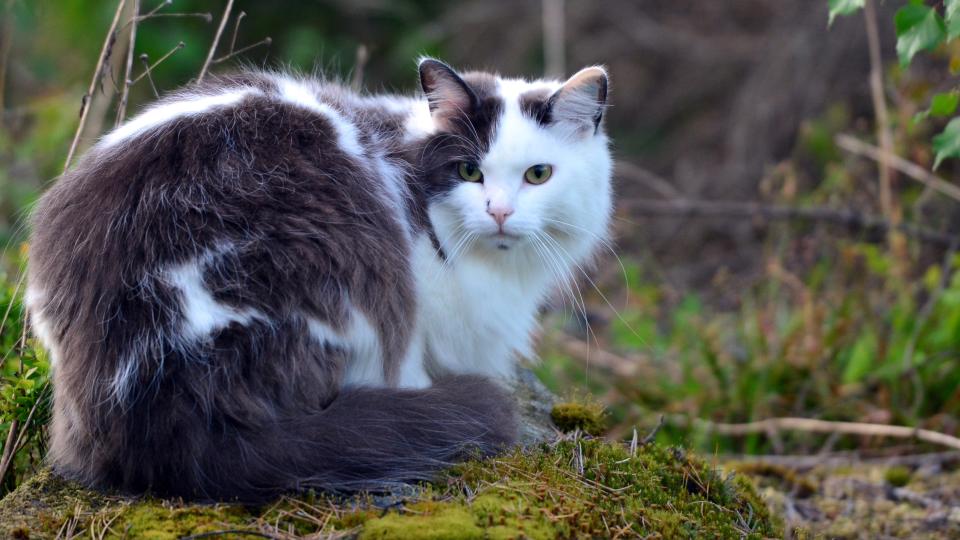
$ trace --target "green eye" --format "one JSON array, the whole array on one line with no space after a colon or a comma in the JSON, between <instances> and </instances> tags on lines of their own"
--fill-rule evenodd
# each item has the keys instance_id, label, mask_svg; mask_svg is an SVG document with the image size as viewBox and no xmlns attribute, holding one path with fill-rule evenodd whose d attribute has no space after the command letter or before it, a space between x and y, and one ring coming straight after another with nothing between
<instances>
[{"instance_id":1,"label":"green eye","mask_svg":"<svg viewBox=\"0 0 960 540\"><path fill-rule=\"evenodd\" d=\"M461 162L458 167L459 174L463 180L471 182L481 182L483 179L483 175L476 163L468 162Z\"/></svg>"},{"instance_id":2,"label":"green eye","mask_svg":"<svg viewBox=\"0 0 960 540\"><path fill-rule=\"evenodd\" d=\"M552 166L547 164L537 164L527 169L524 174L524 178L528 183L536 185L542 184L548 180L552 175Z\"/></svg>"}]
</instances>

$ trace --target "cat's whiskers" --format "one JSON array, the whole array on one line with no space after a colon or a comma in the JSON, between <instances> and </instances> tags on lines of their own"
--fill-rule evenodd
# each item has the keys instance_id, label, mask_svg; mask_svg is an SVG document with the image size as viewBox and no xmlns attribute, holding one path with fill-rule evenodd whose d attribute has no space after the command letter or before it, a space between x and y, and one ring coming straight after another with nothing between
<instances>
[{"instance_id":1,"label":"cat's whiskers","mask_svg":"<svg viewBox=\"0 0 960 540\"><path fill-rule=\"evenodd\" d=\"M550 245L545 241L549 240L555 243L557 242L548 235L535 232L535 236L540 240L547 253L552 257L563 276L565 276L565 281L572 294L573 288L575 288L579 302L578 307L579 315L583 320L584 326L587 332L588 359L589 353L590 338L592 337L599 347L599 340L590 323L584 296L574 275L573 275L571 266L564 264L564 260L559 251L550 249ZM568 269L563 272L563 268Z\"/></svg>"},{"instance_id":2,"label":"cat's whiskers","mask_svg":"<svg viewBox=\"0 0 960 540\"><path fill-rule=\"evenodd\" d=\"M570 254L561 244L554 239L547 236L546 239L550 240L560 251L556 252L574 265L590 284L616 316L621 323L631 332L633 336L639 339L644 346L651 347L645 338L638 333L622 314L610 301L595 282L586 271Z\"/></svg>"}]
</instances>

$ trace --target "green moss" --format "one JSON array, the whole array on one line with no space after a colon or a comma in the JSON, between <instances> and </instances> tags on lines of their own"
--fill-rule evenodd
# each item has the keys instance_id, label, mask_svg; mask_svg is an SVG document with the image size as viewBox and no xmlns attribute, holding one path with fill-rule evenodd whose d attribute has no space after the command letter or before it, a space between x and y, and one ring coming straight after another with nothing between
<instances>
[{"instance_id":1,"label":"green moss","mask_svg":"<svg viewBox=\"0 0 960 540\"><path fill-rule=\"evenodd\" d=\"M587 402L568 402L555 405L551 411L551 419L561 431L569 433L578 429L591 435L600 435L606 430L606 412L599 404Z\"/></svg>"},{"instance_id":2,"label":"green moss","mask_svg":"<svg viewBox=\"0 0 960 540\"><path fill-rule=\"evenodd\" d=\"M724 476L684 450L653 445L643 446L633 455L621 444L577 437L512 452L492 459L471 461L455 466L437 483L391 496L360 496L343 499L319 494L283 499L258 513L230 505L192 505L160 500L133 501L88 492L47 472L36 477L0 503L0 532L7 537L17 532L6 524L18 526L31 538L54 537L64 524L70 524L79 535L108 530L107 537L175 538L186 535L233 530L300 536L358 535L367 539L413 538L440 539L544 539L562 537L656 536L664 538L758 538L782 536L782 526L773 518L749 481L739 476Z\"/></svg>"},{"instance_id":3,"label":"green moss","mask_svg":"<svg viewBox=\"0 0 960 540\"><path fill-rule=\"evenodd\" d=\"M135 538L149 538L157 540L175 540L183 536L227 530L241 529L250 522L250 516L239 507L215 505L169 506L160 501L145 501L129 507L119 513L112 527L116 531L121 531L124 536Z\"/></svg>"},{"instance_id":4,"label":"green moss","mask_svg":"<svg viewBox=\"0 0 960 540\"><path fill-rule=\"evenodd\" d=\"M459 504L439 506L431 512L420 514L400 514L392 513L380 518L367 520L360 535L360 540L403 540L415 538L426 540L457 540L484 539L484 531L475 523L474 516Z\"/></svg>"},{"instance_id":5,"label":"green moss","mask_svg":"<svg viewBox=\"0 0 960 540\"><path fill-rule=\"evenodd\" d=\"M897 487L905 487L910 481L912 474L911 469L901 466L895 466L887 469L884 473L884 480L891 485Z\"/></svg>"}]
</instances>

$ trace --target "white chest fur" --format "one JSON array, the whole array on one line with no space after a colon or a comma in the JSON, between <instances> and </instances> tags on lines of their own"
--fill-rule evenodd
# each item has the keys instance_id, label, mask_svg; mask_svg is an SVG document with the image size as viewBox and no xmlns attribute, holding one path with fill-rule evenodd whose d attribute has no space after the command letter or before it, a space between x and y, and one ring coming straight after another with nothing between
<instances>
[{"instance_id":1,"label":"white chest fur","mask_svg":"<svg viewBox=\"0 0 960 540\"><path fill-rule=\"evenodd\" d=\"M445 372L472 373L505 378L512 377L517 356L532 357L531 335L537 324L537 310L550 284L537 267L524 272L512 272L495 266L496 262L464 256L451 261L442 261L426 236L421 236L415 245L414 267L418 282L419 330L424 337L429 371L436 374Z\"/></svg>"}]
</instances>

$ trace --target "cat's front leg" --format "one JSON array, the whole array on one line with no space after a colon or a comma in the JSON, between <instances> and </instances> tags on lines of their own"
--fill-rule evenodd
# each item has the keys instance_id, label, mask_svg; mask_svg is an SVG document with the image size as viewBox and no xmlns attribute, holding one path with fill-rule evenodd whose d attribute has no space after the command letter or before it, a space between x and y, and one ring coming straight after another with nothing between
<instances>
[{"instance_id":1,"label":"cat's front leg","mask_svg":"<svg viewBox=\"0 0 960 540\"><path fill-rule=\"evenodd\" d=\"M402 388L419 389L430 387L432 383L431 379L427 373L425 367L425 347L423 334L418 331L415 331L400 366L399 374L398 387Z\"/></svg>"}]
</instances>

